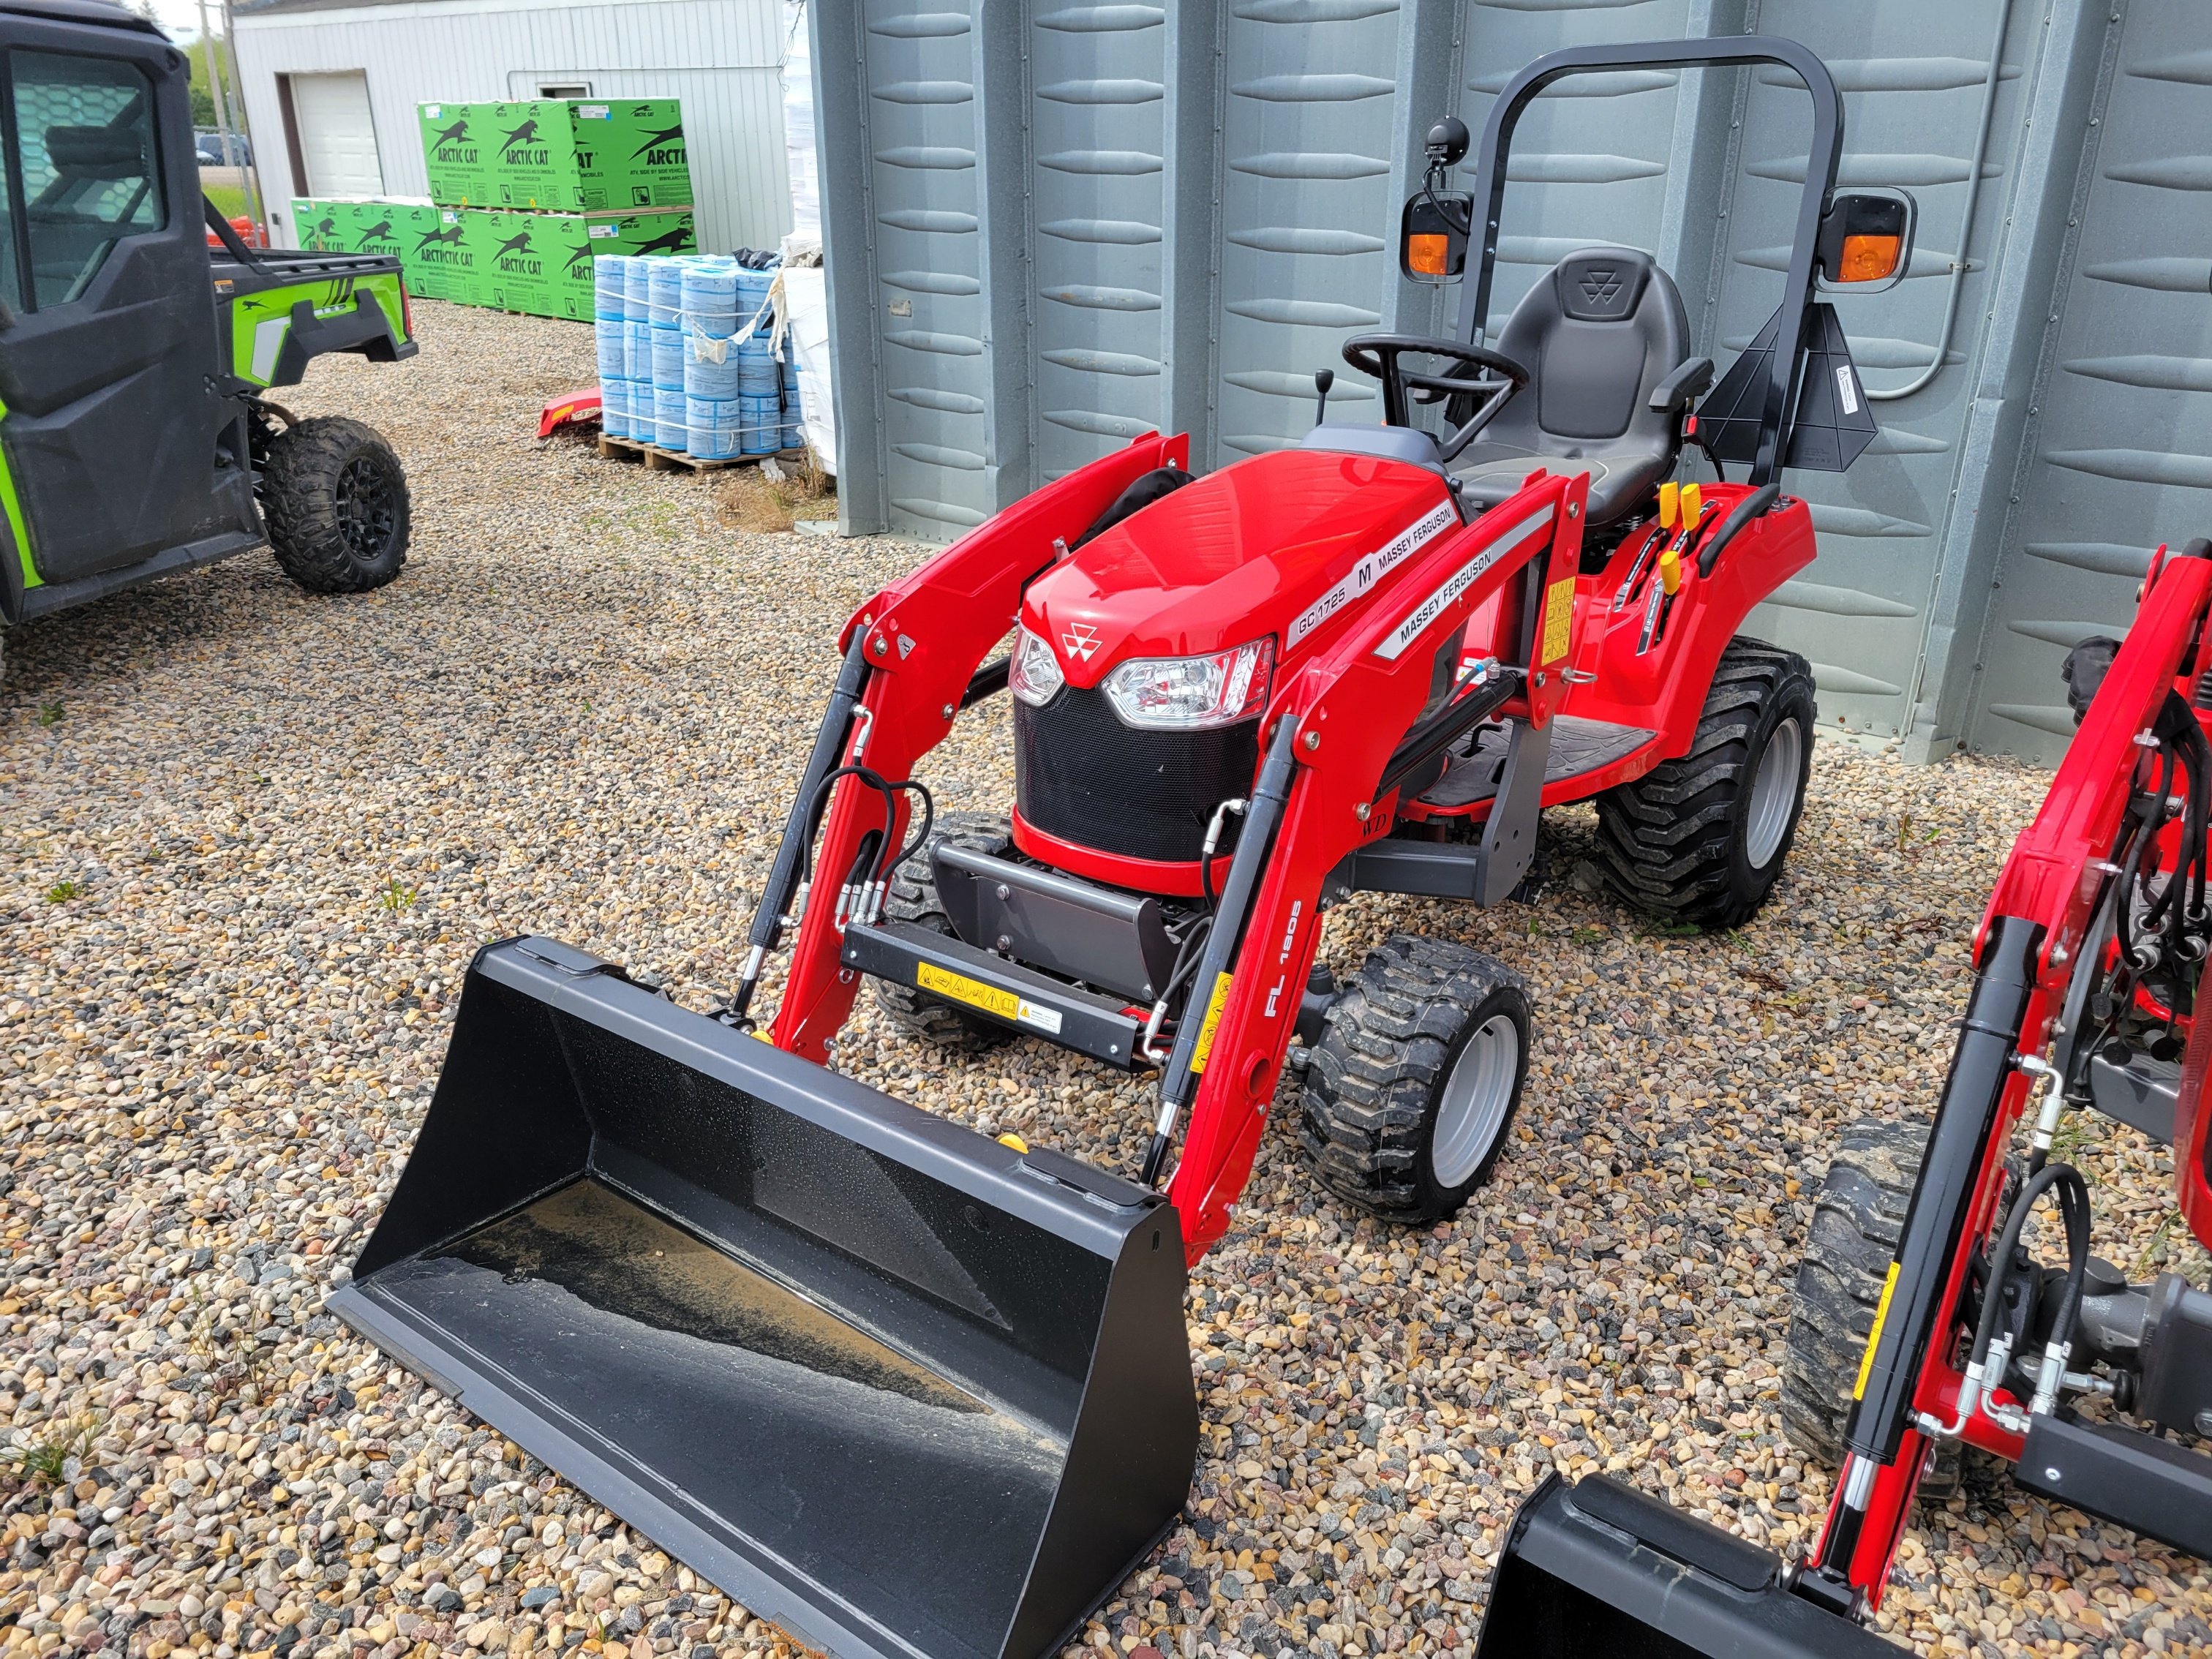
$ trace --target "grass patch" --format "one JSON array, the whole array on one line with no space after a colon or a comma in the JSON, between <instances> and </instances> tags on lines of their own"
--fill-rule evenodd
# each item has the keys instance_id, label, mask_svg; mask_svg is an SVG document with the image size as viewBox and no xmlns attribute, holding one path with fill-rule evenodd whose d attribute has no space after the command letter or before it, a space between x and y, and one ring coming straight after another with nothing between
<instances>
[{"instance_id":1,"label":"grass patch","mask_svg":"<svg viewBox=\"0 0 2212 1659\"><path fill-rule=\"evenodd\" d=\"M714 506L719 518L732 529L757 532L788 532L798 519L824 519L836 517L835 481L810 460L804 465L777 462L785 477L780 480L769 477L758 466L744 466L716 475Z\"/></svg>"},{"instance_id":2,"label":"grass patch","mask_svg":"<svg viewBox=\"0 0 2212 1659\"><path fill-rule=\"evenodd\" d=\"M204 181L202 188L207 198L214 204L223 218L227 220L245 216L249 212L246 191L242 185L228 185Z\"/></svg>"}]
</instances>

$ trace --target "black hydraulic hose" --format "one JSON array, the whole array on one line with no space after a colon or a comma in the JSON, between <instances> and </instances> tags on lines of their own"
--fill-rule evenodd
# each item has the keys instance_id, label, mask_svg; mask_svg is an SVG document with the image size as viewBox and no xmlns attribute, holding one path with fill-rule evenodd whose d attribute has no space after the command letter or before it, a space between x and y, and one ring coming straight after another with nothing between
<instances>
[{"instance_id":1,"label":"black hydraulic hose","mask_svg":"<svg viewBox=\"0 0 2212 1659\"><path fill-rule=\"evenodd\" d=\"M934 810L933 799L927 788L916 781L908 780L892 786L896 789L909 791L920 796L922 804L923 816L921 830L886 866L879 870L878 878L886 888L900 869L927 842L934 827Z\"/></svg>"},{"instance_id":2,"label":"black hydraulic hose","mask_svg":"<svg viewBox=\"0 0 2212 1659\"><path fill-rule=\"evenodd\" d=\"M2055 1188L2059 1188L2063 1218L2068 1235L2069 1264L2065 1291L2051 1328L2050 1340L2063 1346L2069 1341L2077 1313L2088 1256L2089 1200L2086 1182L2072 1165L2051 1163L2029 1176L2014 1200L1989 1263L1974 1339L1967 1357L1970 1365L1985 1363L1994 1337L2002 1291L2025 1223L2043 1195ZM1984 1376L1984 1393L2003 1385L2003 1376Z\"/></svg>"},{"instance_id":3,"label":"black hydraulic hose","mask_svg":"<svg viewBox=\"0 0 2212 1659\"><path fill-rule=\"evenodd\" d=\"M886 847L890 828L896 822L896 798L894 787L872 769L860 765L843 765L829 773L815 788L814 800L808 807L800 882L811 884L813 873L813 847L833 785L847 775L858 777L880 792L884 802Z\"/></svg>"}]
</instances>

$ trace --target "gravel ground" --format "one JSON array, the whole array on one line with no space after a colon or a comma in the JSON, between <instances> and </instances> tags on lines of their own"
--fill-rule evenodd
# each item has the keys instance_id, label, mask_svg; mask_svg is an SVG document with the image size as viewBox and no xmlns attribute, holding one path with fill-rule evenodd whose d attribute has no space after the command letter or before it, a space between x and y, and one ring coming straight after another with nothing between
<instances>
[{"instance_id":1,"label":"gravel ground","mask_svg":"<svg viewBox=\"0 0 2212 1659\"><path fill-rule=\"evenodd\" d=\"M789 1644L320 1312L403 1162L436 1074L461 972L485 938L541 930L665 975L694 1006L732 981L744 921L831 673L836 623L915 549L738 533L714 486L599 460L580 443L529 436L537 402L590 374L585 330L421 304L422 357L402 367L320 363L294 406L372 420L406 456L416 488L416 553L397 585L360 599L308 599L257 555L15 631L0 697L0 1407L21 1467L0 1484L5 1651L521 1653L578 1638L587 1653L785 1653ZM1930 1109L1966 984L1966 945L1996 869L2045 780L1997 763L1915 770L1824 742L1803 831L1777 903L1738 935L1670 938L1573 882L1589 822L1570 812L1547 826L1553 882L1538 902L1486 912L1363 896L1332 916L1326 953L1343 969L1391 929L1425 930L1491 949L1528 975L1543 1033L1514 1145L1496 1180L1452 1225L1410 1233L1359 1218L1316 1186L1277 1115L1237 1231L1195 1273L1188 1313L1207 1431L1190 1520L1084 1634L1087 1645L1191 1654L1437 1652L1470 1642L1503 1522L1547 1468L1613 1470L1778 1549L1803 1541L1827 1494L1780 1431L1775 1382L1794 1261L1828 1143L1850 1116ZM1921 1514L1881 1624L1922 1652L2137 1654L2207 1641L2212 1587L2202 1565L2014 1491L1997 1471L1971 1467L1963 1494ZM844 1069L936 1110L1134 1171L1149 1117L1136 1086L1036 1044L961 1066L861 1016L840 1048ZM2169 1164L2130 1133L2089 1130L2080 1153L2101 1173L2099 1248L2140 1274L2170 1259L2203 1279L2203 1255L2157 1230L2172 1194ZM949 805L1002 805L1011 787L1000 709L964 721L927 775Z\"/></svg>"}]
</instances>

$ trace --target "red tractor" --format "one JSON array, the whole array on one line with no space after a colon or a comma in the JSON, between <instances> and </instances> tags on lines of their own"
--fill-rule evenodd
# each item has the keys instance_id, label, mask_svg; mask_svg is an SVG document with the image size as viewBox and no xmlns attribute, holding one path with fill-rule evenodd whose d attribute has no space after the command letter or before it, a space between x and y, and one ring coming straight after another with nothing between
<instances>
[{"instance_id":1,"label":"red tractor","mask_svg":"<svg viewBox=\"0 0 2212 1659\"><path fill-rule=\"evenodd\" d=\"M1444 188L1468 135L1449 120L1430 136L1428 180L1405 212L1406 274L1450 282L1474 258L1458 338L1363 335L1344 356L1382 385L1385 424L1319 423L1300 445L1194 478L1184 438L1149 434L1019 501L860 607L754 922L740 986L713 1014L681 1010L605 963L544 939L487 946L471 967L447 1061L413 1158L334 1310L809 1646L853 1655L1026 1656L1053 1650L1171 1525L1186 1496L1199 1431L1182 1307L1186 1267L1227 1231L1287 1060L1303 1066L1302 1138L1333 1188L1388 1217L1448 1216L1485 1177L1505 1143L1527 1069L1531 1009L1511 969L1453 942L1395 935L1340 981L1315 958L1323 912L1360 889L1498 903L1528 877L1544 806L1595 798L1611 878L1630 898L1698 925L1735 926L1766 899L1788 853L1811 763L1814 687L1802 659L1736 635L1749 610L1815 557L1809 509L1781 491L1784 468L1847 466L1875 433L1840 331L1814 283L1889 281L1909 252L1911 204L1894 193L1834 191L1843 111L1826 69L1794 41L1753 37L1562 52L1531 65L1496 103L1471 197ZM1811 163L1776 318L1716 386L1668 273L1627 247L1578 251L1536 283L1493 345L1480 345L1512 126L1532 96L1563 75L1758 62L1794 70L1812 94ZM1121 1071L1157 1070L1159 1107L1135 1182L1012 1138L995 1142L834 1074L824 1064L865 979L905 1029L953 1047L1034 1036ZM965 709L1012 695L1017 799L1007 816L935 814L925 763ZM768 956L791 943L782 1003L763 1032L749 1018ZM1698 488L1673 481L1690 441L1748 476Z\"/></svg>"}]
</instances>

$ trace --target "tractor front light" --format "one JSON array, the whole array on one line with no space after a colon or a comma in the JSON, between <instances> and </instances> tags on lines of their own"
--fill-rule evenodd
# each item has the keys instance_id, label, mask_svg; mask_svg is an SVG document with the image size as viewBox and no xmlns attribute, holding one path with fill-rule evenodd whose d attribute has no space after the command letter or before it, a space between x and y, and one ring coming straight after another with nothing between
<instances>
[{"instance_id":1,"label":"tractor front light","mask_svg":"<svg viewBox=\"0 0 2212 1659\"><path fill-rule=\"evenodd\" d=\"M1116 714L1128 726L1152 729L1200 730L1225 726L1259 714L1267 702L1273 653L1272 635L1224 652L1184 659L1132 660L1115 669L1102 685Z\"/></svg>"},{"instance_id":2,"label":"tractor front light","mask_svg":"<svg viewBox=\"0 0 2212 1659\"><path fill-rule=\"evenodd\" d=\"M1020 629L1009 663L1008 684L1014 696L1032 707L1042 707L1064 684L1064 675L1047 641Z\"/></svg>"}]
</instances>

